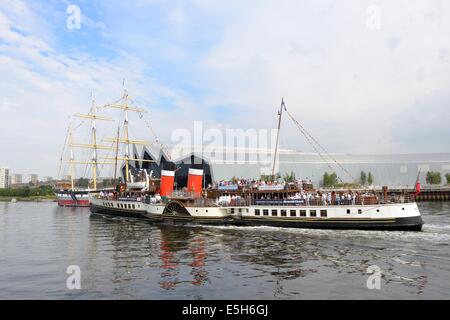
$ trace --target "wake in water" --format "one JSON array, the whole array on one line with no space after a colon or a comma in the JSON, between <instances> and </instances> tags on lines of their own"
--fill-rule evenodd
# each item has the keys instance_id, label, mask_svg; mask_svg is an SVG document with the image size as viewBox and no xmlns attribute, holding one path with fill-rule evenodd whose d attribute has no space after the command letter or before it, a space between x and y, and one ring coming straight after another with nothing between
<instances>
[{"instance_id":1,"label":"wake in water","mask_svg":"<svg viewBox=\"0 0 450 320\"><path fill-rule=\"evenodd\" d=\"M233 231L266 232L270 232L294 234L309 236L330 236L338 238L354 238L360 237L370 239L393 239L402 241L421 240L435 242L450 242L450 232L446 233L436 231L450 231L450 225L445 225L425 224L422 232L394 231L385 231L351 230L311 229L264 226L234 226L230 225L224 226L199 225L189 224L184 224L179 227L196 228L201 228L215 230Z\"/></svg>"}]
</instances>

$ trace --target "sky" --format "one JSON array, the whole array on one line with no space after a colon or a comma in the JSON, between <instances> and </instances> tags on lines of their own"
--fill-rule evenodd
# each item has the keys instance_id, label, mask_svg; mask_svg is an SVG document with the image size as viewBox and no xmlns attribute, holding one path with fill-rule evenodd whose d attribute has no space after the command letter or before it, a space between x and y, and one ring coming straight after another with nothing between
<instances>
[{"instance_id":1,"label":"sky","mask_svg":"<svg viewBox=\"0 0 450 320\"><path fill-rule=\"evenodd\" d=\"M347 153L450 153L450 2L442 0L366 1L362 0L330 1L285 0L277 1L138 0L132 1L0 0L0 165L9 167L12 173L37 173L41 176L56 176L61 152L71 114L89 111L91 91L100 106L121 96L123 79L136 104L146 109L148 118L161 140L170 145L176 129L193 130L194 121L202 121L204 128L264 129L277 127L277 109L283 96L289 112L330 152ZM290 120L284 117L280 143L282 148L313 151ZM79 9L81 18L79 28L74 21L74 7Z\"/></svg>"}]
</instances>

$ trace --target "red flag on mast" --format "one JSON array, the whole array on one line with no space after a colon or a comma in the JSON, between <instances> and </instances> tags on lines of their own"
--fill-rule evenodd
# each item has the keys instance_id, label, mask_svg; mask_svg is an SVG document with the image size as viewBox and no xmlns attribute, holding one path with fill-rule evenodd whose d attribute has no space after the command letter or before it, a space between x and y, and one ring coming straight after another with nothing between
<instances>
[{"instance_id":1,"label":"red flag on mast","mask_svg":"<svg viewBox=\"0 0 450 320\"><path fill-rule=\"evenodd\" d=\"M415 189L416 191L415 196L418 196L419 195L421 190L420 177L420 169L419 171L416 182Z\"/></svg>"},{"instance_id":2,"label":"red flag on mast","mask_svg":"<svg viewBox=\"0 0 450 320\"><path fill-rule=\"evenodd\" d=\"M420 194L421 186L420 182L421 181L417 180L415 188L416 190L415 196L418 196Z\"/></svg>"}]
</instances>

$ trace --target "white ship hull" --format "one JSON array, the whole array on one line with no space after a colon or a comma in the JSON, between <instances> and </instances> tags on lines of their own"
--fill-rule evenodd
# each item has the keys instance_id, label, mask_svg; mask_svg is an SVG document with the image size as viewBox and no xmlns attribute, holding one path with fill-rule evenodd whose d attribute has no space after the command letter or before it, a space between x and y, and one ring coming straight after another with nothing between
<instances>
[{"instance_id":1,"label":"white ship hull","mask_svg":"<svg viewBox=\"0 0 450 320\"><path fill-rule=\"evenodd\" d=\"M139 200L109 200L93 197L91 201L91 211L95 213L128 217L142 218L157 222L170 222L208 224L220 224L291 227L305 228L342 229L389 230L411 230L420 231L423 223L419 210L416 203L403 203L372 205L340 205L318 206L291 206L255 205L235 207L207 206L209 207L184 206L181 202L173 201L166 204L160 203L147 204Z\"/></svg>"},{"instance_id":2,"label":"white ship hull","mask_svg":"<svg viewBox=\"0 0 450 320\"><path fill-rule=\"evenodd\" d=\"M102 198L95 196L91 196L90 199L91 212L93 213L111 216L116 216L132 218L145 218L146 210L145 204L139 199L112 199Z\"/></svg>"},{"instance_id":3,"label":"white ship hull","mask_svg":"<svg viewBox=\"0 0 450 320\"><path fill-rule=\"evenodd\" d=\"M146 212L143 216L153 221L166 222L175 222L194 223L211 224L226 223L232 220L232 217L227 208L221 207L186 207L178 202L171 202L167 204L146 204Z\"/></svg>"},{"instance_id":4,"label":"white ship hull","mask_svg":"<svg viewBox=\"0 0 450 320\"><path fill-rule=\"evenodd\" d=\"M243 209L240 218L235 219L235 224L246 225L264 225L306 228L349 229L367 229L390 230L421 230L423 223L419 210L416 203L398 203L394 204L372 205L350 205L328 206L297 206L293 207L285 206L250 206Z\"/></svg>"}]
</instances>

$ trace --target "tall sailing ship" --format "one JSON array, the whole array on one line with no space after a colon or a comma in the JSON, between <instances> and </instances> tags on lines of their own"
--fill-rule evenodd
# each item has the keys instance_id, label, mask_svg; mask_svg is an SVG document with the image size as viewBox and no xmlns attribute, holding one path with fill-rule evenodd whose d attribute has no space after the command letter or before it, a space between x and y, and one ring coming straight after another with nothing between
<instances>
[{"instance_id":1,"label":"tall sailing ship","mask_svg":"<svg viewBox=\"0 0 450 320\"><path fill-rule=\"evenodd\" d=\"M97 144L97 121L114 121L113 119L98 115L96 103L91 93L91 107L89 113L85 114L76 113L73 117L83 119L81 124L77 125L76 128L79 128L86 120L90 120L90 139L89 143L78 143L74 141L74 127L71 123L69 127L60 161L60 171L58 175L60 175L63 163L68 164L70 183L61 183L55 186L54 192L57 198L58 205L65 207L89 207L89 192L98 192L97 183L99 165L112 164L111 162L99 161L98 150L113 150L112 146ZM76 165L88 165L91 169L92 175L87 188L76 186L75 180L77 179L76 174ZM89 151L89 159L84 161L75 159L75 153L74 149L85 149ZM64 159L64 154L68 145L69 159Z\"/></svg>"}]
</instances>

